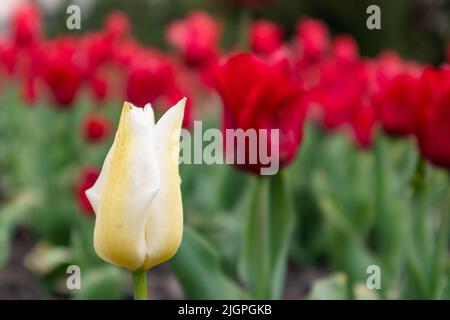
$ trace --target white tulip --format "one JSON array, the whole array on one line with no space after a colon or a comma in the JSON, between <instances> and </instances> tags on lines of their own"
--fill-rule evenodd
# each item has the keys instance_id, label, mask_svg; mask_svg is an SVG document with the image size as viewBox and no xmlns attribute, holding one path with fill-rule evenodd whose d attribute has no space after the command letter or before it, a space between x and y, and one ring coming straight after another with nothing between
<instances>
[{"instance_id":1,"label":"white tulip","mask_svg":"<svg viewBox=\"0 0 450 320\"><path fill-rule=\"evenodd\" d=\"M110 263L125 267L131 270L146 270L171 258L176 252L181 242L183 227L183 215L178 164L172 155L179 152L179 140L186 99L184 98L166 112L155 125L153 109L149 104L142 109L125 102L122 111L117 132L113 143L106 157L99 177L93 187L85 192L96 214L94 237L95 252L104 260Z\"/></svg>"}]
</instances>

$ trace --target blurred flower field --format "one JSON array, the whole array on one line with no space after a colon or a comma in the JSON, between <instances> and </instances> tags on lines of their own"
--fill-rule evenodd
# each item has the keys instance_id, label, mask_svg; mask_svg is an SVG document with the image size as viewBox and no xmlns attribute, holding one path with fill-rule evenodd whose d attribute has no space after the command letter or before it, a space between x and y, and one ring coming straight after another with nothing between
<instances>
[{"instance_id":1,"label":"blurred flower field","mask_svg":"<svg viewBox=\"0 0 450 320\"><path fill-rule=\"evenodd\" d=\"M279 129L279 172L270 176L260 175L263 159L250 164L180 164L180 170L184 223L183 239L177 253L166 263L149 271L149 298L170 299L450 299L449 219L450 209L450 41L449 32L430 51L440 58L428 61L403 57L391 47L368 56L362 54L355 36L334 31L330 21L298 13L293 28L286 30L282 24L259 15L272 1L209 1L204 10L196 8L162 26L165 46L152 45L134 35L135 22L119 8L113 8L95 30L46 35L45 11L33 1L17 5L0 40L0 298L125 299L132 298L132 278L122 267L107 264L97 256L93 242L96 214L85 192L97 182L107 152L114 141L124 100L142 108L150 102L158 119L182 98L187 97L182 127L195 135L194 121L202 121L203 129ZM67 266L80 266L82 289L70 290L66 287ZM210 7L216 5L238 12L236 26ZM380 267L380 288L369 288L371 266ZM241 150L248 161L248 147ZM232 28L232 41L226 28Z\"/></svg>"}]
</instances>

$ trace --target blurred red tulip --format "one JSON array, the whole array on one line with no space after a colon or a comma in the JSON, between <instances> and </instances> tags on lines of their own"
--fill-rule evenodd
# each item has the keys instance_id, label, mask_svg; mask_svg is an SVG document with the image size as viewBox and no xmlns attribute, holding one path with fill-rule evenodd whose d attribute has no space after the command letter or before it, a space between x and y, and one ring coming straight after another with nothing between
<instances>
[{"instance_id":1,"label":"blurred red tulip","mask_svg":"<svg viewBox=\"0 0 450 320\"><path fill-rule=\"evenodd\" d=\"M111 39L107 37L103 32L94 32L84 35L80 40L80 46L79 50L82 54L82 58L86 61L82 61L85 65L86 71L89 76L91 76L97 71L98 67L112 59L113 52L113 48L112 44Z\"/></svg>"},{"instance_id":2,"label":"blurred red tulip","mask_svg":"<svg viewBox=\"0 0 450 320\"><path fill-rule=\"evenodd\" d=\"M84 75L84 71L77 62L77 40L73 38L60 38L49 44L45 51L45 57L41 67L41 76L45 85L46 85L57 107L61 107L63 108L70 107L75 100L80 89Z\"/></svg>"},{"instance_id":3,"label":"blurred red tulip","mask_svg":"<svg viewBox=\"0 0 450 320\"><path fill-rule=\"evenodd\" d=\"M277 50L282 47L283 43L283 33L282 28L270 21L266 20L258 20L253 23L250 28L250 44L252 51L259 54L264 54L269 55Z\"/></svg>"},{"instance_id":4,"label":"blurred red tulip","mask_svg":"<svg viewBox=\"0 0 450 320\"><path fill-rule=\"evenodd\" d=\"M3 67L8 75L12 75L14 73L15 65L17 54L18 49L17 48L12 42L7 39L0 38L0 63L2 67L3 70Z\"/></svg>"},{"instance_id":5,"label":"blurred red tulip","mask_svg":"<svg viewBox=\"0 0 450 320\"><path fill-rule=\"evenodd\" d=\"M12 19L12 24L13 36L15 44L22 47L28 46L33 44L41 38L42 30L42 23L40 13L38 8L33 4L28 2L19 6Z\"/></svg>"},{"instance_id":6,"label":"blurred red tulip","mask_svg":"<svg viewBox=\"0 0 450 320\"><path fill-rule=\"evenodd\" d=\"M303 19L298 23L296 33L296 40L301 52L301 58L304 64L309 64L316 63L323 58L329 48L330 44L330 37L328 29L326 25L322 21L309 18L305 18L307 19Z\"/></svg>"},{"instance_id":7,"label":"blurred red tulip","mask_svg":"<svg viewBox=\"0 0 450 320\"><path fill-rule=\"evenodd\" d=\"M32 76L25 79L23 80L20 85L20 92L21 96L25 102L29 105L34 105L37 101L37 92L36 85L36 77Z\"/></svg>"},{"instance_id":8,"label":"blurred red tulip","mask_svg":"<svg viewBox=\"0 0 450 320\"><path fill-rule=\"evenodd\" d=\"M143 107L148 103L152 104L161 99L168 103L168 108L184 97L189 97L185 110L185 116L183 120L183 126L188 127L191 121L192 103L190 95L180 88L177 81L176 74L178 71L172 63L161 53L154 51L148 51L135 57L128 68L128 76L126 82L125 95L127 100L138 107Z\"/></svg>"},{"instance_id":9,"label":"blurred red tulip","mask_svg":"<svg viewBox=\"0 0 450 320\"><path fill-rule=\"evenodd\" d=\"M95 143L103 140L109 135L110 131L110 125L109 121L105 118L101 116L97 115L90 115L85 118L83 125L83 130L85 139L89 142Z\"/></svg>"},{"instance_id":10,"label":"blurred red tulip","mask_svg":"<svg viewBox=\"0 0 450 320\"><path fill-rule=\"evenodd\" d=\"M377 112L380 118L381 124L384 130L388 134L398 136L408 135L414 133L414 117L415 95L417 84L417 78L409 74L405 73L394 77L391 81L386 84L386 87L381 89L381 92L376 101Z\"/></svg>"},{"instance_id":11,"label":"blurred red tulip","mask_svg":"<svg viewBox=\"0 0 450 320\"><path fill-rule=\"evenodd\" d=\"M174 85L175 79L173 69L170 63L163 55L158 53L149 52L135 58L131 63L128 70L128 74L125 92L127 100L139 107L143 107L148 103L154 103L156 99L166 94Z\"/></svg>"},{"instance_id":12,"label":"blurred red tulip","mask_svg":"<svg viewBox=\"0 0 450 320\"><path fill-rule=\"evenodd\" d=\"M105 26L106 34L113 39L117 39L127 35L130 29L130 22L128 17L124 13L117 11L118 12L113 12L108 15L105 20Z\"/></svg>"},{"instance_id":13,"label":"blurred red tulip","mask_svg":"<svg viewBox=\"0 0 450 320\"><path fill-rule=\"evenodd\" d=\"M320 106L322 115L322 123L325 129L332 130L344 125L351 124L356 111L369 97L369 87L370 71L366 61L359 60L352 64L348 65L344 64L338 59L334 58L320 65L319 77L318 84L311 89L311 100L315 102Z\"/></svg>"},{"instance_id":14,"label":"blurred red tulip","mask_svg":"<svg viewBox=\"0 0 450 320\"><path fill-rule=\"evenodd\" d=\"M424 70L419 80L418 90L416 93L416 135L422 155L435 164L450 169L450 145L448 141L450 134L450 69L446 68L442 68L438 70L430 67Z\"/></svg>"},{"instance_id":15,"label":"blurred red tulip","mask_svg":"<svg viewBox=\"0 0 450 320\"><path fill-rule=\"evenodd\" d=\"M94 213L93 209L86 195L85 196L85 191L92 187L98 178L100 173L98 169L90 166L90 167L83 168L80 178L77 183L76 190L77 202L80 209L83 213L90 216L95 214Z\"/></svg>"},{"instance_id":16,"label":"blurred red tulip","mask_svg":"<svg viewBox=\"0 0 450 320\"><path fill-rule=\"evenodd\" d=\"M303 90L291 81L289 77L278 66L274 66L250 54L242 53L233 56L214 70L214 80L216 89L222 99L224 109L223 126L224 131L228 129L269 129L279 129L280 136L279 147L279 158L280 166L287 165L295 156L303 135L303 125L305 113L305 95ZM259 156L255 165L250 163L249 147L247 142L245 151L245 164L237 164L236 167L255 173L259 173L262 166ZM268 134L267 150L270 150L270 134ZM257 150L261 149L258 142ZM227 142L225 137L225 144L234 142Z\"/></svg>"},{"instance_id":17,"label":"blurred red tulip","mask_svg":"<svg viewBox=\"0 0 450 320\"><path fill-rule=\"evenodd\" d=\"M376 119L376 113L373 107L369 105L362 105L356 109L352 119L351 125L355 141L359 147L364 149L369 148L372 146L375 131Z\"/></svg>"},{"instance_id":18,"label":"blurred red tulip","mask_svg":"<svg viewBox=\"0 0 450 320\"><path fill-rule=\"evenodd\" d=\"M181 53L184 59L187 64L194 67L207 65L216 59L220 37L220 28L219 24L214 18L203 12L197 11L193 11L183 20L178 20L171 23L166 30L166 37L168 42Z\"/></svg>"},{"instance_id":19,"label":"blurred red tulip","mask_svg":"<svg viewBox=\"0 0 450 320\"><path fill-rule=\"evenodd\" d=\"M93 95L94 100L98 102L102 102L106 99L108 90L108 85L107 80L101 77L98 74L92 75L89 80L89 81Z\"/></svg>"},{"instance_id":20,"label":"blurred red tulip","mask_svg":"<svg viewBox=\"0 0 450 320\"><path fill-rule=\"evenodd\" d=\"M339 63L350 64L357 62L359 59L359 51L358 46L356 42L352 36L348 35L340 35L334 39L332 47L333 55Z\"/></svg>"}]
</instances>

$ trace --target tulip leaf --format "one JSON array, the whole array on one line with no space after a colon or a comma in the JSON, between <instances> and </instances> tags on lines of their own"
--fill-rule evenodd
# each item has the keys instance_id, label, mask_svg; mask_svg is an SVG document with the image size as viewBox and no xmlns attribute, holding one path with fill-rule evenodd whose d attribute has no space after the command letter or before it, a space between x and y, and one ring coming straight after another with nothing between
<instances>
[{"instance_id":1,"label":"tulip leaf","mask_svg":"<svg viewBox=\"0 0 450 320\"><path fill-rule=\"evenodd\" d=\"M123 294L126 290L127 283L124 270L111 265L104 265L104 266L87 270L81 269L81 289L73 291L75 299L85 300L98 299L107 300L124 298Z\"/></svg>"},{"instance_id":2,"label":"tulip leaf","mask_svg":"<svg viewBox=\"0 0 450 320\"><path fill-rule=\"evenodd\" d=\"M211 246L197 233L189 227L185 227L182 244L176 255L170 261L170 267L175 274L182 287L185 297L189 299L240 299L245 298L244 292L230 279L226 275L221 268L219 259L217 254Z\"/></svg>"},{"instance_id":3,"label":"tulip leaf","mask_svg":"<svg viewBox=\"0 0 450 320\"><path fill-rule=\"evenodd\" d=\"M10 239L16 225L31 208L37 203L38 199L37 195L29 191L25 191L18 195L8 203L0 208L0 268L7 262L9 251Z\"/></svg>"}]
</instances>

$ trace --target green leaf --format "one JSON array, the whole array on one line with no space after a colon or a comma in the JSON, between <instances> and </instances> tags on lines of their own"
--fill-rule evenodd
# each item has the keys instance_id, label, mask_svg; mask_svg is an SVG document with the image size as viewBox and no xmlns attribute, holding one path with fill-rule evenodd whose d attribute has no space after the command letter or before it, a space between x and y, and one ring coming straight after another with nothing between
<instances>
[{"instance_id":1,"label":"green leaf","mask_svg":"<svg viewBox=\"0 0 450 320\"><path fill-rule=\"evenodd\" d=\"M102 299L102 300L117 299L123 298L127 285L125 270L123 270L113 266L105 265L105 266L85 271L81 269L81 290L74 290L74 298L83 300Z\"/></svg>"},{"instance_id":2,"label":"green leaf","mask_svg":"<svg viewBox=\"0 0 450 320\"><path fill-rule=\"evenodd\" d=\"M214 250L202 237L189 227L185 227L182 244L176 255L171 259L169 263L172 270L175 274L183 289L186 298L191 299L242 299L246 297L242 290L233 282L227 277L221 268L217 253Z\"/></svg>"},{"instance_id":3,"label":"green leaf","mask_svg":"<svg viewBox=\"0 0 450 320\"><path fill-rule=\"evenodd\" d=\"M6 263L9 255L9 251L10 239L14 230L16 226L21 220L26 213L33 207L34 207L39 200L37 194L29 191L25 191L20 194L5 205L0 208L0 268Z\"/></svg>"}]
</instances>

